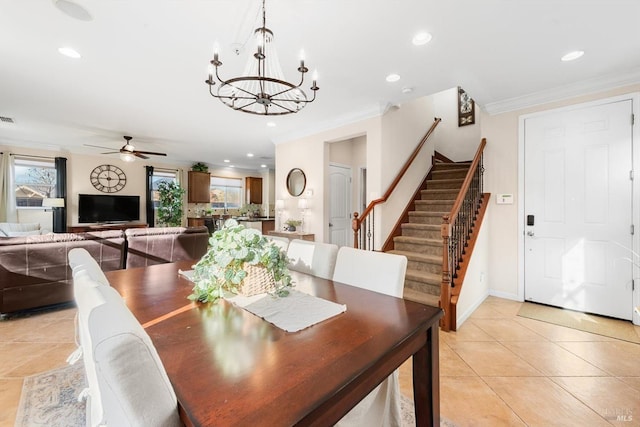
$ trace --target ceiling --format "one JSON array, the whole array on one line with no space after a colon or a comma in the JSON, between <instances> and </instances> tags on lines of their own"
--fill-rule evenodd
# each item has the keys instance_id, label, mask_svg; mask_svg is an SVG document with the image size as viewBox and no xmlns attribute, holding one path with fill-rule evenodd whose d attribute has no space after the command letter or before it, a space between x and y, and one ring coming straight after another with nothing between
<instances>
[{"instance_id":1,"label":"ceiling","mask_svg":"<svg viewBox=\"0 0 640 427\"><path fill-rule=\"evenodd\" d=\"M0 0L0 116L12 118L14 123L0 122L0 144L95 154L104 151L84 144L118 148L125 144L122 135L131 135L137 150L166 152L170 163L189 165L200 160L212 166L229 166L259 171L261 163L273 168L275 143L383 112L387 106L461 85L483 108L496 111L514 101L533 102L538 94L562 96L564 88L598 88L640 82L640 39L637 28L640 6L638 0L313 0L267 0L267 25L275 34L276 49L286 78L296 82L300 48L304 48L307 66L319 73L317 100L298 113L277 117L256 116L232 110L210 96L205 81L214 42L220 45L221 76L229 78L241 73L252 48L246 43L256 26L260 2L256 0L137 0L133 1L73 0L91 14L89 22L73 18L55 6L56 0ZM420 30L428 31L434 38L424 46L412 46L411 39ZM583 58L570 62L561 62L559 57L572 50L585 50ZM58 54L58 47L71 46L83 56L74 60ZM400 81L388 84L384 78L390 73L400 74ZM245 43L244 49L236 56L232 46ZM412 93L404 94L402 88L412 88Z\"/></svg>"}]
</instances>

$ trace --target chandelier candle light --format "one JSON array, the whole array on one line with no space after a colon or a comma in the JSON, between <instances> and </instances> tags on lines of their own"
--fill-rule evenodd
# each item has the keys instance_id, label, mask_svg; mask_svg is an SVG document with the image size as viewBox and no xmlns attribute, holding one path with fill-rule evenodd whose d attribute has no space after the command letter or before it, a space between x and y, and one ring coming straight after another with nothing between
<instances>
[{"instance_id":1,"label":"chandelier candle light","mask_svg":"<svg viewBox=\"0 0 640 427\"><path fill-rule=\"evenodd\" d=\"M306 93L300 88L304 81L305 74L308 70L302 56L298 70L300 74L300 83L296 85L285 80L273 44L273 32L266 27L266 17L265 0L262 0L262 27L255 29L257 46L253 58L249 58L243 76L233 78L226 80L220 78L218 71L222 63L219 59L218 48L214 47L214 56L210 63L208 77L205 83L209 85L209 91L212 96L219 99L226 105L236 110L259 115L284 115L298 112L308 104L315 100L316 92L319 88L317 84L317 75L314 73L311 89L314 97L308 100ZM215 92L214 70L215 78L220 84Z\"/></svg>"}]
</instances>

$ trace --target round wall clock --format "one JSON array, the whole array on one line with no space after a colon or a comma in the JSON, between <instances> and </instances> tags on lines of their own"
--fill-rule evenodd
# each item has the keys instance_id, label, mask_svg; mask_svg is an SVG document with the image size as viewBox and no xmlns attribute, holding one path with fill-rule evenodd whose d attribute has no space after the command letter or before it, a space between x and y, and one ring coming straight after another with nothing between
<instances>
[{"instance_id":1,"label":"round wall clock","mask_svg":"<svg viewBox=\"0 0 640 427\"><path fill-rule=\"evenodd\" d=\"M100 165L91 171L90 178L92 184L97 190L108 193L112 193L120 191L126 184L126 175L119 167L112 165Z\"/></svg>"}]
</instances>

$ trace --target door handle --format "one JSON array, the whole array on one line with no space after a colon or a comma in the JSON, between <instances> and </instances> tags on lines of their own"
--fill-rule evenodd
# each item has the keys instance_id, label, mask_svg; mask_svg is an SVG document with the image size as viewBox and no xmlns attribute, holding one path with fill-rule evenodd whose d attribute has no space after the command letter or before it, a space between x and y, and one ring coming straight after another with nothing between
<instances>
[{"instance_id":1,"label":"door handle","mask_svg":"<svg viewBox=\"0 0 640 427\"><path fill-rule=\"evenodd\" d=\"M532 237L534 236L534 232L532 231L527 231L526 235Z\"/></svg>"},{"instance_id":2,"label":"door handle","mask_svg":"<svg viewBox=\"0 0 640 427\"><path fill-rule=\"evenodd\" d=\"M329 227L333 227L333 224L331 223L329 223Z\"/></svg>"}]
</instances>

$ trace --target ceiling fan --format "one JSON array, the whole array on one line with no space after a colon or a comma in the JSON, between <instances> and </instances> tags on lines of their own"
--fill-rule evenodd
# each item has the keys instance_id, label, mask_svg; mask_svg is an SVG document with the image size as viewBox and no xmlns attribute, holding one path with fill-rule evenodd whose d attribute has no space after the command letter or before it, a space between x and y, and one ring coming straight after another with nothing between
<instances>
[{"instance_id":1,"label":"ceiling fan","mask_svg":"<svg viewBox=\"0 0 640 427\"><path fill-rule=\"evenodd\" d=\"M130 136L123 136L126 142L124 146L117 151L112 151L101 153L102 154L115 154L119 153L121 160L131 162L135 160L135 156L144 159L149 159L148 155L166 156L166 153L136 150L134 146L130 142L133 138ZM111 150L111 148L87 144L84 145L87 146Z\"/></svg>"}]
</instances>

